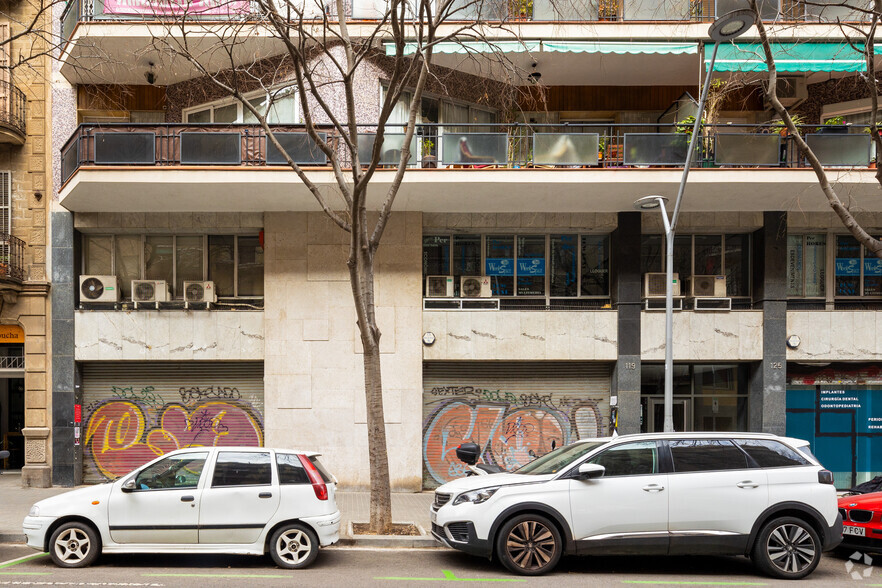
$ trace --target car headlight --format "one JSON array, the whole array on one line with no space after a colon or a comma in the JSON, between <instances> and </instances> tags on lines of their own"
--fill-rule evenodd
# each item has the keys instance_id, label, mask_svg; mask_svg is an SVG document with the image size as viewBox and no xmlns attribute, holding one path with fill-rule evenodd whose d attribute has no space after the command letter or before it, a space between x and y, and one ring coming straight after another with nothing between
<instances>
[{"instance_id":1,"label":"car headlight","mask_svg":"<svg viewBox=\"0 0 882 588\"><path fill-rule=\"evenodd\" d=\"M38 517L40 513L40 509L38 505L33 505L30 510L28 514L30 516L34 517Z\"/></svg>"},{"instance_id":2,"label":"car headlight","mask_svg":"<svg viewBox=\"0 0 882 588\"><path fill-rule=\"evenodd\" d=\"M456 497L453 502L453 506L459 504L466 502L470 502L475 504L479 504L486 501L496 493L499 489L499 487L491 487L463 493Z\"/></svg>"}]
</instances>

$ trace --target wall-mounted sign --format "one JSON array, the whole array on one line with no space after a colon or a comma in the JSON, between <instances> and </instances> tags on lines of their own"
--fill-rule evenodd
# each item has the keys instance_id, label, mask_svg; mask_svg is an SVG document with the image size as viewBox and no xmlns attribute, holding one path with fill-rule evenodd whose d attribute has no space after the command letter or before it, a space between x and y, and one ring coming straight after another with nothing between
<instances>
[{"instance_id":1,"label":"wall-mounted sign","mask_svg":"<svg viewBox=\"0 0 882 588\"><path fill-rule=\"evenodd\" d=\"M0 343L24 343L24 333L22 327L15 325L0 325Z\"/></svg>"}]
</instances>

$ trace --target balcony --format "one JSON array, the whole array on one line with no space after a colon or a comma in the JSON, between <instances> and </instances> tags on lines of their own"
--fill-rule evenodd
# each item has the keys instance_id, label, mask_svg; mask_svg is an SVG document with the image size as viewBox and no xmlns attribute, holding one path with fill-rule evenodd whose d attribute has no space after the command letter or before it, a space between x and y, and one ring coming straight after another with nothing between
<instances>
[{"instance_id":1,"label":"balcony","mask_svg":"<svg viewBox=\"0 0 882 588\"><path fill-rule=\"evenodd\" d=\"M27 274L24 257L25 250L26 246L24 241L11 235L0 233L0 293L4 293L9 290L17 291L22 282L26 280Z\"/></svg>"},{"instance_id":2,"label":"balcony","mask_svg":"<svg viewBox=\"0 0 882 588\"><path fill-rule=\"evenodd\" d=\"M669 124L591 125L460 124L456 125L421 125L410 147L414 162L405 177L398 202L409 210L438 211L488 211L492 208L529 210L557 206L562 210L627 210L638 195L676 193L689 141L688 128ZM62 205L73 211L231 211L312 210L315 206L313 198L257 125L160 125L81 125L62 149ZM802 210L827 210L815 178L790 137L779 135L779 128L766 125L705 125L696 146L689 198L691 210L719 210L721 196L732 195L731 210L789 210L797 197ZM832 129L812 126L802 130L836 183L867 210L881 210L871 155L870 135L857 126ZM276 137L316 184L333 190L337 184L325 157L300 126L290 125L277 128ZM384 138L380 168L373 179L371 197L379 201L391 181L402 149L403 133L390 127ZM365 124L359 139L360 160L367 158L375 140L374 127ZM335 150L341 143L330 128L321 132Z\"/></svg>"},{"instance_id":3,"label":"balcony","mask_svg":"<svg viewBox=\"0 0 882 588\"><path fill-rule=\"evenodd\" d=\"M0 143L23 145L26 138L26 99L24 93L9 81L0 80Z\"/></svg>"}]
</instances>

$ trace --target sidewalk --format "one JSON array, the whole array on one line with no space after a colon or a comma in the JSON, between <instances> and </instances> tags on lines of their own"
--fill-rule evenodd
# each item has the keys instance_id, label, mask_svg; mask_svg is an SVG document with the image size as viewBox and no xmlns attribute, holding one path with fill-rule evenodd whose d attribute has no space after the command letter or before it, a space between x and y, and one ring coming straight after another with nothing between
<instances>
[{"instance_id":1,"label":"sidewalk","mask_svg":"<svg viewBox=\"0 0 882 588\"><path fill-rule=\"evenodd\" d=\"M369 493L337 491L336 496L337 503L342 515L341 526L341 539L338 545L350 546L389 547L436 547L441 546L430 536L429 508L433 499L433 492L414 493L393 493L392 499L393 522L409 522L417 524L425 534L420 537L383 536L351 536L350 522L367 522L369 515ZM72 488L55 487L51 488L22 488L20 475L13 473L0 473L0 543L19 543L25 541L20 524L34 502L68 491Z\"/></svg>"}]
</instances>

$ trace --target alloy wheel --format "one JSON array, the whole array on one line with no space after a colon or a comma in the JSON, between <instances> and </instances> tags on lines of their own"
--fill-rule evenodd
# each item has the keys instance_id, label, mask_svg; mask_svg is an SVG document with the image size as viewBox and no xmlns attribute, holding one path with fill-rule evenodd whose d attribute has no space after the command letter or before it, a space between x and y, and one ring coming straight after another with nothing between
<instances>
[{"instance_id":1,"label":"alloy wheel","mask_svg":"<svg viewBox=\"0 0 882 588\"><path fill-rule=\"evenodd\" d=\"M65 530L57 537L54 546L55 552L59 560L65 563L72 564L76 564L81 562L89 555L91 547L91 543L87 534L81 529L72 527Z\"/></svg>"},{"instance_id":2,"label":"alloy wheel","mask_svg":"<svg viewBox=\"0 0 882 588\"><path fill-rule=\"evenodd\" d=\"M784 572L797 573L802 571L812 564L816 556L816 546L811 534L800 525L787 523L776 527L769 535L766 548L769 559L773 565Z\"/></svg>"},{"instance_id":3,"label":"alloy wheel","mask_svg":"<svg viewBox=\"0 0 882 588\"><path fill-rule=\"evenodd\" d=\"M287 563L295 565L304 562L309 556L313 547L310 537L300 529L292 529L281 534L278 538L276 545L276 551L279 557Z\"/></svg>"},{"instance_id":4,"label":"alloy wheel","mask_svg":"<svg viewBox=\"0 0 882 588\"><path fill-rule=\"evenodd\" d=\"M514 564L525 570L539 570L546 566L553 558L558 548L554 535L544 524L533 520L528 520L520 523L511 529L506 540L506 548L508 556Z\"/></svg>"}]
</instances>

